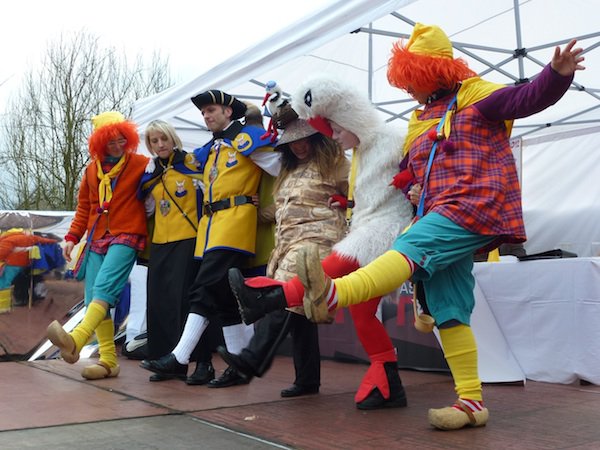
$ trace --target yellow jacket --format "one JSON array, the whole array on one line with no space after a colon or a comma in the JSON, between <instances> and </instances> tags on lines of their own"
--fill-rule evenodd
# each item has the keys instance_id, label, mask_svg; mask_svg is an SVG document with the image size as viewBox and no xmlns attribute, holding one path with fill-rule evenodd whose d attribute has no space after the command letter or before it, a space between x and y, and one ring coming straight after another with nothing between
<instances>
[{"instance_id":1,"label":"yellow jacket","mask_svg":"<svg viewBox=\"0 0 600 450\"><path fill-rule=\"evenodd\" d=\"M141 188L150 190L156 206L154 219L155 223L152 238L152 243L161 244L195 238L201 213L202 197L199 181L202 176L196 166L194 155L176 151L172 155L168 163L162 163L158 158L154 158L155 169L149 180L144 180Z\"/></svg>"},{"instance_id":2,"label":"yellow jacket","mask_svg":"<svg viewBox=\"0 0 600 450\"><path fill-rule=\"evenodd\" d=\"M273 150L268 141L261 140L260 135L265 132L255 127L243 127L239 122L235 122L225 131L223 136L212 140L194 152L199 165L203 171L204 195L204 204L230 199L232 203L236 196L252 196L257 194L262 171L249 157L255 150L268 151ZM211 214L205 211L200 221L198 230L195 256L202 258L205 252L213 250L232 250L254 256L256 247L257 211L253 203L246 203L216 211Z\"/></svg>"}]
</instances>

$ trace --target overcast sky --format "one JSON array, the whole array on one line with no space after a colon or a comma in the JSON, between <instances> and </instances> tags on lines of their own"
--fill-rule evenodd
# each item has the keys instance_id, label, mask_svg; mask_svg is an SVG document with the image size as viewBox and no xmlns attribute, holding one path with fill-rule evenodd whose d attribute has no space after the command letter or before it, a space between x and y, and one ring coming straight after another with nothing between
<instances>
[{"instance_id":1,"label":"overcast sky","mask_svg":"<svg viewBox=\"0 0 600 450\"><path fill-rule=\"evenodd\" d=\"M4 111L6 99L21 85L22 75L28 70L39 66L49 41L55 41L62 35L83 30L100 37L101 45L112 46L134 56L141 52L149 57L156 50L169 59L172 77L175 82L183 81L204 72L228 57L265 38L333 0L205 0L201 1L181 0L105 0L94 2L75 0L21 0L2 3L2 25L0 29L0 113Z\"/></svg>"}]
</instances>

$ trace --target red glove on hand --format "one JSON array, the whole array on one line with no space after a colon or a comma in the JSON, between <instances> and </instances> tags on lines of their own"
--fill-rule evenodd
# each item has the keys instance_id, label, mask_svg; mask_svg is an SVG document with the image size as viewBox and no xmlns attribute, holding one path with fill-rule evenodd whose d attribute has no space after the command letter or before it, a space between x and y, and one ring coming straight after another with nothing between
<instances>
[{"instance_id":1,"label":"red glove on hand","mask_svg":"<svg viewBox=\"0 0 600 450\"><path fill-rule=\"evenodd\" d=\"M346 209L348 205L348 201L346 197L338 194L335 194L330 197L329 205L336 202L339 203L342 209Z\"/></svg>"},{"instance_id":2,"label":"red glove on hand","mask_svg":"<svg viewBox=\"0 0 600 450\"><path fill-rule=\"evenodd\" d=\"M389 185L393 186L397 189L404 189L413 179L412 175L409 170L403 170L395 175Z\"/></svg>"}]
</instances>

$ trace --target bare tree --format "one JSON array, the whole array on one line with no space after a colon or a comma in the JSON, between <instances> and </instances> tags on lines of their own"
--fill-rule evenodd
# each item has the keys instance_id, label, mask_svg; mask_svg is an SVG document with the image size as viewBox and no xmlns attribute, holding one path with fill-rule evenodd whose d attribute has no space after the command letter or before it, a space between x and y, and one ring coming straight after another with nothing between
<instances>
[{"instance_id":1,"label":"bare tree","mask_svg":"<svg viewBox=\"0 0 600 450\"><path fill-rule=\"evenodd\" d=\"M165 89L171 84L166 62L155 52L147 64L140 55L130 64L124 53L119 55L114 48L100 48L98 38L85 32L78 32L48 45L41 69L27 73L21 89L8 105L3 124L3 144L0 148L1 172L9 174L0 178L0 208L29 209L72 210L76 207L78 186L83 169L89 161L87 138L91 131L90 117L103 111L116 110L128 115L135 100Z\"/></svg>"}]
</instances>

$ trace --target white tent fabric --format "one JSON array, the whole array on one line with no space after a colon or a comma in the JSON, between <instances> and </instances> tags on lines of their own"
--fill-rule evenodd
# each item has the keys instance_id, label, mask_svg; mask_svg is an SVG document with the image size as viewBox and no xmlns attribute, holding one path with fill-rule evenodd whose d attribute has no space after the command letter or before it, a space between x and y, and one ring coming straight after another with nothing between
<instances>
[{"instance_id":1,"label":"white tent fabric","mask_svg":"<svg viewBox=\"0 0 600 450\"><path fill-rule=\"evenodd\" d=\"M524 208L528 235L527 250L531 253L565 245L585 256L590 255L595 242L600 242L600 227L593 226L600 221L600 183L595 183L600 165L600 91L597 87L600 68L599 36L600 28L597 20L600 4L593 0L544 0L483 2L476 0L336 0L262 42L230 58L198 77L137 102L134 106L133 118L142 131L151 120L162 119L172 122L182 138L185 149L191 150L209 139L200 114L190 101L192 96L211 88L222 89L241 99L261 103L267 80L275 80L289 93L310 73L326 71L353 81L356 87L368 93L385 118L405 127L407 118L416 105L406 94L387 84L386 67L392 44L400 38L409 36L415 22L439 24L453 40L456 56L464 57L472 68L488 80L508 84L533 78L550 59L555 45L563 45L575 36L585 51L587 70L577 73L573 87L558 104L529 118L516 121L513 136L520 136Z\"/></svg>"},{"instance_id":2,"label":"white tent fabric","mask_svg":"<svg viewBox=\"0 0 600 450\"><path fill-rule=\"evenodd\" d=\"M600 159L600 126L576 131L557 133L536 138L524 139L522 171L523 175L522 185L524 218L529 239L526 245L527 251L531 254L554 248L560 248L574 252L581 256L599 256L600 248Z\"/></svg>"},{"instance_id":3,"label":"white tent fabric","mask_svg":"<svg viewBox=\"0 0 600 450\"><path fill-rule=\"evenodd\" d=\"M284 89L293 87L310 71L315 68L314 63L318 60L326 62L324 58L313 58L309 53L323 46L327 47L334 39L350 32L415 0L338 0L300 20L286 29L228 59L205 73L183 84L174 86L162 92L136 102L133 112L133 118L142 131L146 124L155 119L170 120L176 128L185 146L198 147L211 135L197 131L206 130L199 112L191 103L190 98L197 94L209 89L221 89L241 99L254 99L258 104L264 96L264 86L268 80L275 78ZM365 82L367 69L362 52L356 52L357 65L365 75ZM335 64L352 64L345 61L346 55L340 55L340 62ZM261 77L262 83L253 79ZM295 62L296 58L300 58L303 62ZM321 70L328 70L326 66Z\"/></svg>"}]
</instances>

